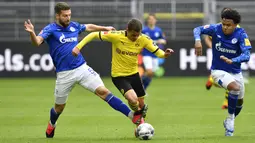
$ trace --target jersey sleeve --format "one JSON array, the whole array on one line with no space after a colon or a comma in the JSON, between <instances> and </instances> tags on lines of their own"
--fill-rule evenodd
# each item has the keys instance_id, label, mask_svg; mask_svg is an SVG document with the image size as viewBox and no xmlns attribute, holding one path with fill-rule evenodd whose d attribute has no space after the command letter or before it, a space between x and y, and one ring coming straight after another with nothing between
<instances>
[{"instance_id":1,"label":"jersey sleeve","mask_svg":"<svg viewBox=\"0 0 255 143\"><path fill-rule=\"evenodd\" d=\"M252 48L252 47L247 34L244 32L243 32L240 37L239 41L240 47L242 51L249 50Z\"/></svg>"},{"instance_id":2,"label":"jersey sleeve","mask_svg":"<svg viewBox=\"0 0 255 143\"><path fill-rule=\"evenodd\" d=\"M244 32L242 33L241 33L239 41L239 45L242 52L239 56L232 59L233 62L236 63L248 62L250 58L250 50L252 47L247 34Z\"/></svg>"},{"instance_id":3,"label":"jersey sleeve","mask_svg":"<svg viewBox=\"0 0 255 143\"><path fill-rule=\"evenodd\" d=\"M164 58L164 51L160 49L152 39L147 36L145 36L144 41L144 47L148 50L155 55L160 58Z\"/></svg>"},{"instance_id":4,"label":"jersey sleeve","mask_svg":"<svg viewBox=\"0 0 255 143\"><path fill-rule=\"evenodd\" d=\"M217 25L218 24L211 24L209 25L200 26L195 28L194 28L193 32L195 40L201 40L200 36L203 34L211 36L215 33Z\"/></svg>"},{"instance_id":5,"label":"jersey sleeve","mask_svg":"<svg viewBox=\"0 0 255 143\"><path fill-rule=\"evenodd\" d=\"M44 27L38 35L39 36L41 36L44 40L48 40L47 39L52 33L52 29L49 24L48 26Z\"/></svg>"},{"instance_id":6,"label":"jersey sleeve","mask_svg":"<svg viewBox=\"0 0 255 143\"><path fill-rule=\"evenodd\" d=\"M118 35L119 31L100 31L99 34L99 38L101 41L105 41L112 42L115 40Z\"/></svg>"}]
</instances>

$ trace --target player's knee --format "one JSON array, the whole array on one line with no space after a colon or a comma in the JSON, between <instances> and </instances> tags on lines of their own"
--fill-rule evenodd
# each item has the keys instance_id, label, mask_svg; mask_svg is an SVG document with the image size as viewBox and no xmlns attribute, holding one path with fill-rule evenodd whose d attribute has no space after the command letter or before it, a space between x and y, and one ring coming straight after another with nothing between
<instances>
[{"instance_id":1,"label":"player's knee","mask_svg":"<svg viewBox=\"0 0 255 143\"><path fill-rule=\"evenodd\" d=\"M55 111L60 114L61 113L62 113L64 109L66 104L55 104Z\"/></svg>"},{"instance_id":2,"label":"player's knee","mask_svg":"<svg viewBox=\"0 0 255 143\"><path fill-rule=\"evenodd\" d=\"M227 87L228 90L233 91L239 91L240 93L241 88L239 84L236 82L231 82Z\"/></svg>"},{"instance_id":3,"label":"player's knee","mask_svg":"<svg viewBox=\"0 0 255 143\"><path fill-rule=\"evenodd\" d=\"M100 98L105 99L110 92L106 87L102 86L98 87L95 91L95 94L100 97Z\"/></svg>"},{"instance_id":4,"label":"player's knee","mask_svg":"<svg viewBox=\"0 0 255 143\"><path fill-rule=\"evenodd\" d=\"M243 99L238 99L237 104L237 106L242 106L243 104Z\"/></svg>"},{"instance_id":5,"label":"player's knee","mask_svg":"<svg viewBox=\"0 0 255 143\"><path fill-rule=\"evenodd\" d=\"M138 98L134 96L133 96L129 98L127 98L127 99L129 103L135 105L133 104L137 104L138 100Z\"/></svg>"}]
</instances>

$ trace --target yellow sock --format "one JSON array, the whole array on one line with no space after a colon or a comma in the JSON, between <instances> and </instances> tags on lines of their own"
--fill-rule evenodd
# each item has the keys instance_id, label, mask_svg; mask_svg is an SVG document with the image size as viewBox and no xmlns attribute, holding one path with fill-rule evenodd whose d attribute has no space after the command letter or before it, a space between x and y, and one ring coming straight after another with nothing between
<instances>
[{"instance_id":1,"label":"yellow sock","mask_svg":"<svg viewBox=\"0 0 255 143\"><path fill-rule=\"evenodd\" d=\"M139 103L138 100L136 104L132 104L128 102L130 108L134 111L138 111L139 105Z\"/></svg>"},{"instance_id":2,"label":"yellow sock","mask_svg":"<svg viewBox=\"0 0 255 143\"><path fill-rule=\"evenodd\" d=\"M211 75L209 77L209 81L214 84L214 81Z\"/></svg>"},{"instance_id":3,"label":"yellow sock","mask_svg":"<svg viewBox=\"0 0 255 143\"><path fill-rule=\"evenodd\" d=\"M224 105L228 105L228 95L229 91L227 89L225 93L225 98L223 104Z\"/></svg>"}]
</instances>

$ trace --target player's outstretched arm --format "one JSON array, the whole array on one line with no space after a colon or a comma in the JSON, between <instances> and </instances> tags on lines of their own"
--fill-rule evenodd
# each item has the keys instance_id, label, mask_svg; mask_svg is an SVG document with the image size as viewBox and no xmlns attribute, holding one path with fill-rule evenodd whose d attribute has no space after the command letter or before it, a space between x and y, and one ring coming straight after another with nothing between
<instances>
[{"instance_id":1,"label":"player's outstretched arm","mask_svg":"<svg viewBox=\"0 0 255 143\"><path fill-rule=\"evenodd\" d=\"M40 36L36 36L35 32L34 31L34 27L30 20L28 18L28 20L24 22L24 27L25 31L29 32L31 41L33 45L39 46L43 41L43 38Z\"/></svg>"},{"instance_id":2,"label":"player's outstretched arm","mask_svg":"<svg viewBox=\"0 0 255 143\"><path fill-rule=\"evenodd\" d=\"M111 31L116 30L114 27L110 26L101 26L93 24L85 24L86 28L86 31L90 32L101 31L110 31L113 30Z\"/></svg>"},{"instance_id":3,"label":"player's outstretched arm","mask_svg":"<svg viewBox=\"0 0 255 143\"><path fill-rule=\"evenodd\" d=\"M72 53L75 57L76 56L80 53L80 50L88 43L94 39L99 39L99 33L97 32L93 32L87 35L87 36L82 39L84 40L82 40L77 44L79 45L77 45L73 48Z\"/></svg>"},{"instance_id":4,"label":"player's outstretched arm","mask_svg":"<svg viewBox=\"0 0 255 143\"><path fill-rule=\"evenodd\" d=\"M206 44L208 48L212 48L212 39L207 35L205 35L204 38L205 44Z\"/></svg>"}]
</instances>

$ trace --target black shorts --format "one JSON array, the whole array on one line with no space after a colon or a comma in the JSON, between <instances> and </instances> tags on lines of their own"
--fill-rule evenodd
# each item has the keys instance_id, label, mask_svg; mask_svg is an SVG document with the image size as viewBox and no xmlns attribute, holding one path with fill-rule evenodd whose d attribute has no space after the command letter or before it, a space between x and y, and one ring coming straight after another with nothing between
<instances>
[{"instance_id":1,"label":"black shorts","mask_svg":"<svg viewBox=\"0 0 255 143\"><path fill-rule=\"evenodd\" d=\"M134 90L138 97L142 97L145 96L145 92L141 79L139 75L139 73L134 74L129 76L126 76L112 77L112 81L114 84L122 94L123 96L128 90L132 89Z\"/></svg>"}]
</instances>

